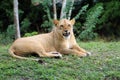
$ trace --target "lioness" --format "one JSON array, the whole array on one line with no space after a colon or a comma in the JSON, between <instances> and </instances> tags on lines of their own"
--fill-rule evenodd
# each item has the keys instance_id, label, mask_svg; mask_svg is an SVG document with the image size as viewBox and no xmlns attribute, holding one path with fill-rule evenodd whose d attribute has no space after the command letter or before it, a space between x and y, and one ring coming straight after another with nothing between
<instances>
[{"instance_id":1,"label":"lioness","mask_svg":"<svg viewBox=\"0 0 120 80\"><path fill-rule=\"evenodd\" d=\"M29 59L31 58L21 57L24 55L32 53L38 54L41 57L62 57L61 53L62 54L73 54L79 56L83 56L81 57L89 55L90 53L79 47L79 46L76 42L75 37L73 31L73 26L75 22L75 20L73 19L71 20L63 19L59 21L57 20L55 20L53 21L55 26L54 26L53 30L49 33L37 35L30 37L20 38L16 40L15 41L12 45L9 50L10 54L14 57L22 59ZM39 60L37 59L31 59L34 60Z\"/></svg>"}]
</instances>

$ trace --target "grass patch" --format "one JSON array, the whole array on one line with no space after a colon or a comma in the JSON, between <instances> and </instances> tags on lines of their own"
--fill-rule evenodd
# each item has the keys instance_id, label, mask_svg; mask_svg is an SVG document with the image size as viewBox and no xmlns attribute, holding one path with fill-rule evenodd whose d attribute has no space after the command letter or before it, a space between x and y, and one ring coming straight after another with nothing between
<instances>
[{"instance_id":1,"label":"grass patch","mask_svg":"<svg viewBox=\"0 0 120 80\"><path fill-rule=\"evenodd\" d=\"M63 55L63 57L62 59L46 58L40 58L46 62L46 64L39 64L38 62L27 60L22 60L14 58L11 57L8 52L9 44L8 46L0 45L0 80L120 80L120 42L79 42L79 45L89 51L93 53L90 57L80 58L76 56L70 55Z\"/></svg>"}]
</instances>

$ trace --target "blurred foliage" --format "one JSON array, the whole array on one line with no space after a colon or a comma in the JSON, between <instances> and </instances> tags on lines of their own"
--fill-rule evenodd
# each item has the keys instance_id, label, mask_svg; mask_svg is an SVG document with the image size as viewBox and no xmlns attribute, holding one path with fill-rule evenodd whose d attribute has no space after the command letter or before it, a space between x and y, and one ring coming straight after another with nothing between
<instances>
[{"instance_id":1,"label":"blurred foliage","mask_svg":"<svg viewBox=\"0 0 120 80\"><path fill-rule=\"evenodd\" d=\"M96 25L99 21L99 18L103 10L103 5L104 4L100 3L98 4L97 4L93 7L87 11L87 16L86 14L87 18L86 16L86 21L83 25L84 29L80 34L81 35L78 35L79 38L83 40L91 40L97 37L97 33L95 32L94 31L95 28L97 28Z\"/></svg>"},{"instance_id":2,"label":"blurred foliage","mask_svg":"<svg viewBox=\"0 0 120 80\"><path fill-rule=\"evenodd\" d=\"M101 36L109 37L109 36L113 38L119 38L120 36L120 25L119 21L120 15L120 1L118 0L103 0L89 1L91 0L85 1L87 0L80 2L79 0L76 4L75 2L72 13L72 18L74 18L76 19L76 23L74 29L75 35L78 39L83 40L90 40L95 39L98 35L98 37ZM50 31L52 27L53 11L52 0L43 0L45 1L37 0L30 0L32 1L26 0L19 0L19 14L21 33L23 37L25 34L26 33L30 33L34 32L34 31L39 33L48 32ZM1 12L0 19L0 39L4 38L4 39L9 37L10 39L14 39L15 35L15 30L14 28L9 31L8 31L11 25L12 27L14 22L13 11L13 1L11 0L0 0L0 14ZM58 16L57 17L61 16L60 15L61 6L59 4L61 3L57 3L57 7ZM78 3L79 5L79 6L77 5ZM69 9L69 6L68 7Z\"/></svg>"},{"instance_id":3,"label":"blurred foliage","mask_svg":"<svg viewBox=\"0 0 120 80\"><path fill-rule=\"evenodd\" d=\"M27 32L31 23L29 20L30 19L25 18L21 23L21 32L22 30L25 34Z\"/></svg>"},{"instance_id":4,"label":"blurred foliage","mask_svg":"<svg viewBox=\"0 0 120 80\"><path fill-rule=\"evenodd\" d=\"M120 37L120 26L119 28L120 24L119 22L120 14L120 1L119 0L115 0L110 2L104 3L104 10L101 16L98 25L99 23L99 28L97 28L98 30L99 35L100 33L101 31L102 33L102 35L109 36L111 36L115 38L116 37Z\"/></svg>"},{"instance_id":5,"label":"blurred foliage","mask_svg":"<svg viewBox=\"0 0 120 80\"><path fill-rule=\"evenodd\" d=\"M99 36L103 37L102 38L106 37L111 40L115 39L119 39L120 35L120 26L119 28L120 24L119 22L120 14L120 1L116 0L112 1L108 1L104 3L96 3L95 5L88 9L86 13L81 16L80 14L80 17L79 22L78 20L75 26L75 28L76 32L75 30L76 36L79 38L77 39L84 40L92 40L98 37Z\"/></svg>"},{"instance_id":6,"label":"blurred foliage","mask_svg":"<svg viewBox=\"0 0 120 80\"><path fill-rule=\"evenodd\" d=\"M7 32L0 32L0 43L4 44L8 44L8 43L12 42L15 37L15 26L13 25L9 25L6 31Z\"/></svg>"},{"instance_id":7,"label":"blurred foliage","mask_svg":"<svg viewBox=\"0 0 120 80\"><path fill-rule=\"evenodd\" d=\"M89 5L88 4L84 6L79 10L79 11L77 15L73 18L78 19L79 19L81 14L85 14L85 12L86 12Z\"/></svg>"},{"instance_id":8,"label":"blurred foliage","mask_svg":"<svg viewBox=\"0 0 120 80\"><path fill-rule=\"evenodd\" d=\"M34 31L30 33L25 33L24 37L28 37L33 36L38 34L38 32Z\"/></svg>"}]
</instances>

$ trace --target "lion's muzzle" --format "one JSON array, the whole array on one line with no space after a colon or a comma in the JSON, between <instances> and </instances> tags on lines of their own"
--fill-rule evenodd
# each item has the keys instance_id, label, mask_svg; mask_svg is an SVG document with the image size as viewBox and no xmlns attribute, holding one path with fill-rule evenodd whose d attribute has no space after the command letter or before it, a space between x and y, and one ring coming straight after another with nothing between
<instances>
[{"instance_id":1,"label":"lion's muzzle","mask_svg":"<svg viewBox=\"0 0 120 80\"><path fill-rule=\"evenodd\" d=\"M70 34L71 33L67 30L66 29L63 33L64 38L65 37L68 37Z\"/></svg>"}]
</instances>

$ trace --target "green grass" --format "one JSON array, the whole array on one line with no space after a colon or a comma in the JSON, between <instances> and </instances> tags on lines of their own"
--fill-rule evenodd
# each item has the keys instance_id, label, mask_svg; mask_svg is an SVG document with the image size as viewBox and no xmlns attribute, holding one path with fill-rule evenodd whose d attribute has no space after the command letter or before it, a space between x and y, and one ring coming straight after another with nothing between
<instances>
[{"instance_id":1,"label":"green grass","mask_svg":"<svg viewBox=\"0 0 120 80\"><path fill-rule=\"evenodd\" d=\"M85 43L81 42L79 44L80 46L93 53L90 57L80 58L76 56L70 55L64 55L62 59L46 58L40 58L46 62L46 64L39 64L38 62L34 61L26 60L22 60L11 57L8 52L9 45L7 46L1 45L0 48L0 80L120 80L120 42L83 42Z\"/></svg>"}]
</instances>

